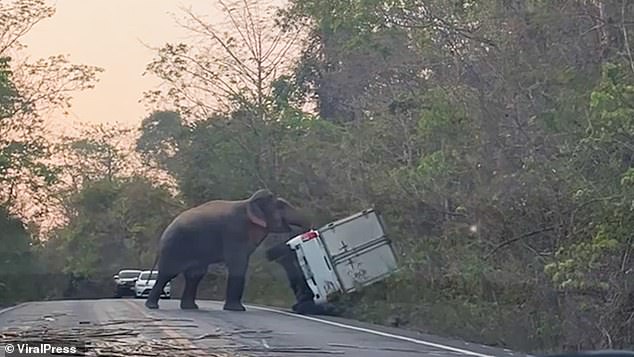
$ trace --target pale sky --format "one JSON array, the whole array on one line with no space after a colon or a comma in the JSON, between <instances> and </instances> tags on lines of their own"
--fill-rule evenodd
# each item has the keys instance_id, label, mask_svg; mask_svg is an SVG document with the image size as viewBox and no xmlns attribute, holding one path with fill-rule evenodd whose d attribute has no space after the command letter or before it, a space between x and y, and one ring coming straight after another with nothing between
<instances>
[{"instance_id":1,"label":"pale sky","mask_svg":"<svg viewBox=\"0 0 634 357\"><path fill-rule=\"evenodd\" d=\"M144 106L138 102L144 92L159 83L153 76L142 76L146 65L152 60L154 52L145 46L159 47L165 43L186 40L187 33L174 21L183 19L183 14L179 7L191 7L197 13L215 22L226 23L214 0L48 0L56 9L56 15L40 23L24 38L23 43L27 45L26 53L32 57L41 57L60 54L67 54L72 62L101 67L106 70L99 75L100 80L94 89L75 94L69 118L57 117L54 121L99 123L118 122L128 125L139 123L146 114Z\"/></svg>"}]
</instances>

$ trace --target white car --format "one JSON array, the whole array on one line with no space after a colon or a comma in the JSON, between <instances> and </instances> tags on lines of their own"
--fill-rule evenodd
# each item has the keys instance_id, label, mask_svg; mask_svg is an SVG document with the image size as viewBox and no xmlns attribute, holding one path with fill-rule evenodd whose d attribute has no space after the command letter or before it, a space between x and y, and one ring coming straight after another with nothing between
<instances>
[{"instance_id":1,"label":"white car","mask_svg":"<svg viewBox=\"0 0 634 357\"><path fill-rule=\"evenodd\" d=\"M156 282L158 275L158 271L153 271L147 270L141 272L136 280L134 289L136 298L147 297L152 288ZM171 287L169 281L164 288L162 293L160 296L161 298L170 299L171 295Z\"/></svg>"},{"instance_id":2,"label":"white car","mask_svg":"<svg viewBox=\"0 0 634 357\"><path fill-rule=\"evenodd\" d=\"M123 269L113 276L115 284L115 297L119 298L126 295L131 296L135 296L134 286L139 274L143 271L134 269Z\"/></svg>"}]
</instances>

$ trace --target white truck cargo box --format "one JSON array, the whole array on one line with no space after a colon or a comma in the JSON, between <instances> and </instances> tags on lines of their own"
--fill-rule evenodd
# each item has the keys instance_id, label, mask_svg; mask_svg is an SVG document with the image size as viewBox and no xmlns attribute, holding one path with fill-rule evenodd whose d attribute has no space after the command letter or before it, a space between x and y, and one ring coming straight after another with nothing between
<instances>
[{"instance_id":1,"label":"white truck cargo box","mask_svg":"<svg viewBox=\"0 0 634 357\"><path fill-rule=\"evenodd\" d=\"M383 222L377 211L369 209L328 224L317 230L309 231L286 242L296 253L306 280L314 293L316 303L322 303L327 301L329 296L334 293L349 293L384 279L397 269L397 264L391 243L385 232Z\"/></svg>"}]
</instances>

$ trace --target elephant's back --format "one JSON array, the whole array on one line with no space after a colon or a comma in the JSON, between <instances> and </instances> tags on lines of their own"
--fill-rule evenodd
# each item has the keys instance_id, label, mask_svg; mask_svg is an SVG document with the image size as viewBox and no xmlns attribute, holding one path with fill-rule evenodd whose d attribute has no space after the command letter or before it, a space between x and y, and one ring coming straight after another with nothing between
<instances>
[{"instance_id":1,"label":"elephant's back","mask_svg":"<svg viewBox=\"0 0 634 357\"><path fill-rule=\"evenodd\" d=\"M191 208L178 215L168 226L164 231L161 240L162 249L171 246L183 244L194 246L211 238L224 236L228 227L234 225L236 218L236 210L240 209L236 204L228 201L213 201L206 204Z\"/></svg>"},{"instance_id":2,"label":"elephant's back","mask_svg":"<svg viewBox=\"0 0 634 357\"><path fill-rule=\"evenodd\" d=\"M210 230L214 230L224 225L232 220L235 216L235 212L238 206L235 202L227 201L211 201L201 205L197 206L184 211L173 220L172 224L179 229L188 230L192 233L197 230L209 232Z\"/></svg>"}]
</instances>

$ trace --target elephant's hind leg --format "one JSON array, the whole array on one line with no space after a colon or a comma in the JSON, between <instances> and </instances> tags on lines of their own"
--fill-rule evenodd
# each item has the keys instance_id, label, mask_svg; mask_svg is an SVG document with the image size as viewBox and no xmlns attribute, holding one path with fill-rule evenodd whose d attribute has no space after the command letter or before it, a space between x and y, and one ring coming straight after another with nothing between
<instances>
[{"instance_id":1,"label":"elephant's hind leg","mask_svg":"<svg viewBox=\"0 0 634 357\"><path fill-rule=\"evenodd\" d=\"M185 285L180 304L181 309L198 309L198 306L195 302L198 286L207 271L207 267L205 266L203 267L197 267L191 268L185 271Z\"/></svg>"},{"instance_id":2,"label":"elephant's hind leg","mask_svg":"<svg viewBox=\"0 0 634 357\"><path fill-rule=\"evenodd\" d=\"M158 301L163 290L167 283L173 279L178 274L164 274L159 271L159 274L156 282L152 288L145 303L145 306L150 309L158 309Z\"/></svg>"}]
</instances>

